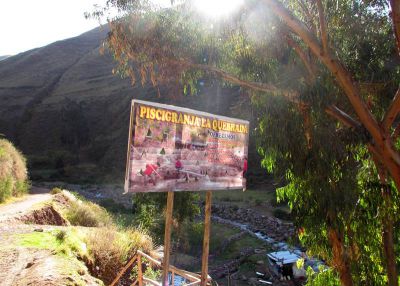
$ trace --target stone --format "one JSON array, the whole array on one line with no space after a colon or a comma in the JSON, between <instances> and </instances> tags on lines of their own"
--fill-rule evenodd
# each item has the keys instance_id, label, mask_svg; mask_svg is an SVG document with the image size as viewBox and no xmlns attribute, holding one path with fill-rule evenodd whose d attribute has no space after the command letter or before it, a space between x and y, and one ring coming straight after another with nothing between
<instances>
[{"instance_id":1,"label":"stone","mask_svg":"<svg viewBox=\"0 0 400 286\"><path fill-rule=\"evenodd\" d=\"M259 260L255 263L258 265L264 265L264 261L263 260Z\"/></svg>"}]
</instances>

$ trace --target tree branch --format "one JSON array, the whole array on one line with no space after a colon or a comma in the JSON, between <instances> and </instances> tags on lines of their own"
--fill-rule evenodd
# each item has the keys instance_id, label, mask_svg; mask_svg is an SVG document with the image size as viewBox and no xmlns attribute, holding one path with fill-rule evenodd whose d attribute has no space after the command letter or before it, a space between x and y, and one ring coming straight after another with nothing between
<instances>
[{"instance_id":1,"label":"tree branch","mask_svg":"<svg viewBox=\"0 0 400 286\"><path fill-rule=\"evenodd\" d=\"M239 85L257 91L273 93L282 95L292 102L298 103L298 93L294 91L281 89L273 85L269 84L249 81L240 79L240 78L222 70L214 66L209 65L205 64L199 64L191 62L189 59L181 58L178 59L174 58L164 58L163 61L171 65L178 66L185 68L193 68L212 73L231 83ZM129 51L125 51L129 56L131 60L135 61L140 56L136 54L131 42L127 42L127 46L129 47ZM143 65L146 63L140 63Z\"/></svg>"},{"instance_id":2,"label":"tree branch","mask_svg":"<svg viewBox=\"0 0 400 286\"><path fill-rule=\"evenodd\" d=\"M324 11L323 7L322 2L321 0L317 0L316 2L317 4L319 16L320 32L322 44L324 52L324 53L328 53L328 44L327 27L325 19Z\"/></svg>"},{"instance_id":3,"label":"tree branch","mask_svg":"<svg viewBox=\"0 0 400 286\"><path fill-rule=\"evenodd\" d=\"M308 8L306 4L303 0L298 0L298 2L309 22L311 30L316 33L316 26L315 24L313 15L311 14L309 9Z\"/></svg>"},{"instance_id":4,"label":"tree branch","mask_svg":"<svg viewBox=\"0 0 400 286\"><path fill-rule=\"evenodd\" d=\"M346 126L352 128L356 128L362 125L360 123L354 119L349 115L334 105L331 106L327 107L325 110L326 113L337 119L341 122Z\"/></svg>"},{"instance_id":5,"label":"tree branch","mask_svg":"<svg viewBox=\"0 0 400 286\"><path fill-rule=\"evenodd\" d=\"M308 72L311 81L314 81L316 76L315 72L306 54L299 44L294 41L288 34L286 37L286 38L289 45L290 46L293 48L300 58L305 66Z\"/></svg>"},{"instance_id":6,"label":"tree branch","mask_svg":"<svg viewBox=\"0 0 400 286\"><path fill-rule=\"evenodd\" d=\"M393 140L393 141L397 140L400 135L400 122L395 129L392 136Z\"/></svg>"},{"instance_id":7,"label":"tree branch","mask_svg":"<svg viewBox=\"0 0 400 286\"><path fill-rule=\"evenodd\" d=\"M348 71L343 66L334 55L324 53L316 37L309 31L305 25L277 0L263 0L274 13L281 17L282 20L309 46L311 50L332 73L341 86L360 120L365 127L378 144L382 144L384 140L380 127L378 123L369 110L365 102L361 97L359 87L354 83L352 78Z\"/></svg>"},{"instance_id":8,"label":"tree branch","mask_svg":"<svg viewBox=\"0 0 400 286\"><path fill-rule=\"evenodd\" d=\"M388 133L389 133L392 125L397 116L400 111L400 85L387 111L382 122L383 126Z\"/></svg>"},{"instance_id":9,"label":"tree branch","mask_svg":"<svg viewBox=\"0 0 400 286\"><path fill-rule=\"evenodd\" d=\"M400 1L398 0L390 0L391 9L392 9L391 13L393 24L394 33L396 38L397 49L399 56L400 54Z\"/></svg>"},{"instance_id":10,"label":"tree branch","mask_svg":"<svg viewBox=\"0 0 400 286\"><path fill-rule=\"evenodd\" d=\"M184 64L190 67L199 69L207 72L211 72L219 76L223 79L232 83L258 91L264 92L275 93L279 93L283 95L291 101L297 102L298 93L294 91L281 89L273 85L269 84L255 82L243 80L216 67L203 64L199 64L191 63L185 60Z\"/></svg>"},{"instance_id":11,"label":"tree branch","mask_svg":"<svg viewBox=\"0 0 400 286\"><path fill-rule=\"evenodd\" d=\"M313 135L312 128L312 121L310 111L310 106L306 104L302 104L300 103L299 105L300 111L303 117L304 129L304 133L307 143L307 148L310 150L312 147L312 133Z\"/></svg>"}]
</instances>

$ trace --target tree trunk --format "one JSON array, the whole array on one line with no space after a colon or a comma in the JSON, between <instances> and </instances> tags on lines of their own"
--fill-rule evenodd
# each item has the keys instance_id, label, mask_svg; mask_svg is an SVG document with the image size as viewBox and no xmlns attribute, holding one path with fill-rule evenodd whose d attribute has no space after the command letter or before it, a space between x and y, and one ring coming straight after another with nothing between
<instances>
[{"instance_id":1,"label":"tree trunk","mask_svg":"<svg viewBox=\"0 0 400 286\"><path fill-rule=\"evenodd\" d=\"M333 261L335 268L339 273L339 275L342 286L353 286L353 282L350 269L350 264L345 252L345 248L343 244L343 235L340 235L338 231L332 228L329 228L328 236L333 252Z\"/></svg>"},{"instance_id":2,"label":"tree trunk","mask_svg":"<svg viewBox=\"0 0 400 286\"><path fill-rule=\"evenodd\" d=\"M400 5L399 1L395 0L390 0L392 18L393 20L393 27L394 33L396 37L396 40L398 52L400 55Z\"/></svg>"},{"instance_id":3,"label":"tree trunk","mask_svg":"<svg viewBox=\"0 0 400 286\"><path fill-rule=\"evenodd\" d=\"M387 173L379 162L375 156L372 156L373 160L377 169L379 177L382 187L382 196L384 200L384 214L382 218L382 237L384 256L389 286L398 286L398 277L394 247L393 235L394 231L393 224L393 217L391 213L392 206L392 200L391 191L387 181Z\"/></svg>"},{"instance_id":4,"label":"tree trunk","mask_svg":"<svg viewBox=\"0 0 400 286\"><path fill-rule=\"evenodd\" d=\"M398 276L396 266L396 260L394 248L393 233L393 221L392 217L390 213L390 209L392 208L392 201L390 191L388 186L385 186L386 190L383 190L383 195L385 206L385 213L383 217L382 228L383 226L382 234L382 238L384 246L384 254L388 279L388 286L398 286Z\"/></svg>"}]
</instances>

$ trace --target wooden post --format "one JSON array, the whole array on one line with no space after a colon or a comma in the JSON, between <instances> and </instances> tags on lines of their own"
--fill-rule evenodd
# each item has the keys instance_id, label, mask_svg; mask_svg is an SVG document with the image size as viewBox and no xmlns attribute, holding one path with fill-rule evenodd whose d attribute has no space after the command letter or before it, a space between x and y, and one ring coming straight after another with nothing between
<instances>
[{"instance_id":1,"label":"wooden post","mask_svg":"<svg viewBox=\"0 0 400 286\"><path fill-rule=\"evenodd\" d=\"M201 286L206 286L208 281L208 266L209 246L210 236L211 214L211 198L212 193L213 192L209 191L206 194L205 215L204 231L203 244L202 261L201 282Z\"/></svg>"},{"instance_id":2,"label":"wooden post","mask_svg":"<svg viewBox=\"0 0 400 286\"><path fill-rule=\"evenodd\" d=\"M170 191L168 192L167 201L166 219L165 226L164 247L163 269L162 281L162 285L165 286L169 286L168 279L170 251L171 233L172 220L173 206L174 196L174 192Z\"/></svg>"},{"instance_id":3,"label":"wooden post","mask_svg":"<svg viewBox=\"0 0 400 286\"><path fill-rule=\"evenodd\" d=\"M143 281L142 264L141 256L142 255L138 254L138 258L137 262L138 268L138 285L141 286L142 286Z\"/></svg>"}]
</instances>

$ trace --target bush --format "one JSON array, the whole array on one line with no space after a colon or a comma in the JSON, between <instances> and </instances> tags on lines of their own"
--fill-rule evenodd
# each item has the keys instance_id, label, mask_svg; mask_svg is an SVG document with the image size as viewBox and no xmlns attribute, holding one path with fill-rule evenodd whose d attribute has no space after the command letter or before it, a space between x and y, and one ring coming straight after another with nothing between
<instances>
[{"instance_id":1,"label":"bush","mask_svg":"<svg viewBox=\"0 0 400 286\"><path fill-rule=\"evenodd\" d=\"M284 220L291 220L291 214L281 209L276 209L273 211L273 215L277 218Z\"/></svg>"},{"instance_id":2,"label":"bush","mask_svg":"<svg viewBox=\"0 0 400 286\"><path fill-rule=\"evenodd\" d=\"M286 201L282 201L282 200L278 202L276 198L271 198L269 202L272 207L277 207L286 206L287 204L287 202Z\"/></svg>"},{"instance_id":3,"label":"bush","mask_svg":"<svg viewBox=\"0 0 400 286\"><path fill-rule=\"evenodd\" d=\"M52 189L50 193L53 194L51 195L57 194L62 192L62 189L60 188L56 187Z\"/></svg>"},{"instance_id":4,"label":"bush","mask_svg":"<svg viewBox=\"0 0 400 286\"><path fill-rule=\"evenodd\" d=\"M319 269L319 272L314 272L312 268L308 266L307 271L307 282L306 286L338 286L340 285L340 281L337 273L332 269L324 269L323 267Z\"/></svg>"},{"instance_id":5,"label":"bush","mask_svg":"<svg viewBox=\"0 0 400 286\"><path fill-rule=\"evenodd\" d=\"M115 202L113 199L109 198L105 199L103 199L100 201L100 205L112 213L130 213L132 212L123 205L123 204Z\"/></svg>"},{"instance_id":6,"label":"bush","mask_svg":"<svg viewBox=\"0 0 400 286\"><path fill-rule=\"evenodd\" d=\"M27 192L29 188L29 183L27 178L27 174L26 161L23 155L14 147L12 143L5 139L0 139L0 202L2 202L11 196L19 196Z\"/></svg>"},{"instance_id":7,"label":"bush","mask_svg":"<svg viewBox=\"0 0 400 286\"><path fill-rule=\"evenodd\" d=\"M86 238L86 242L90 259L87 264L91 273L105 282L106 285L110 284L121 269L131 257L135 254L136 250L140 249L145 252L149 253L153 248L152 242L151 238L141 231L132 229L128 229L123 231L118 231L116 227L105 227L96 229L89 233Z\"/></svg>"},{"instance_id":8,"label":"bush","mask_svg":"<svg viewBox=\"0 0 400 286\"><path fill-rule=\"evenodd\" d=\"M256 207L257 206L261 206L263 202L261 199L256 199L255 202Z\"/></svg>"},{"instance_id":9,"label":"bush","mask_svg":"<svg viewBox=\"0 0 400 286\"><path fill-rule=\"evenodd\" d=\"M96 227L109 226L113 224L112 219L108 212L103 208L98 205L88 201L82 201L78 200L76 201L72 201L69 207L66 212L66 217L72 225L76 225L90 227Z\"/></svg>"}]
</instances>

